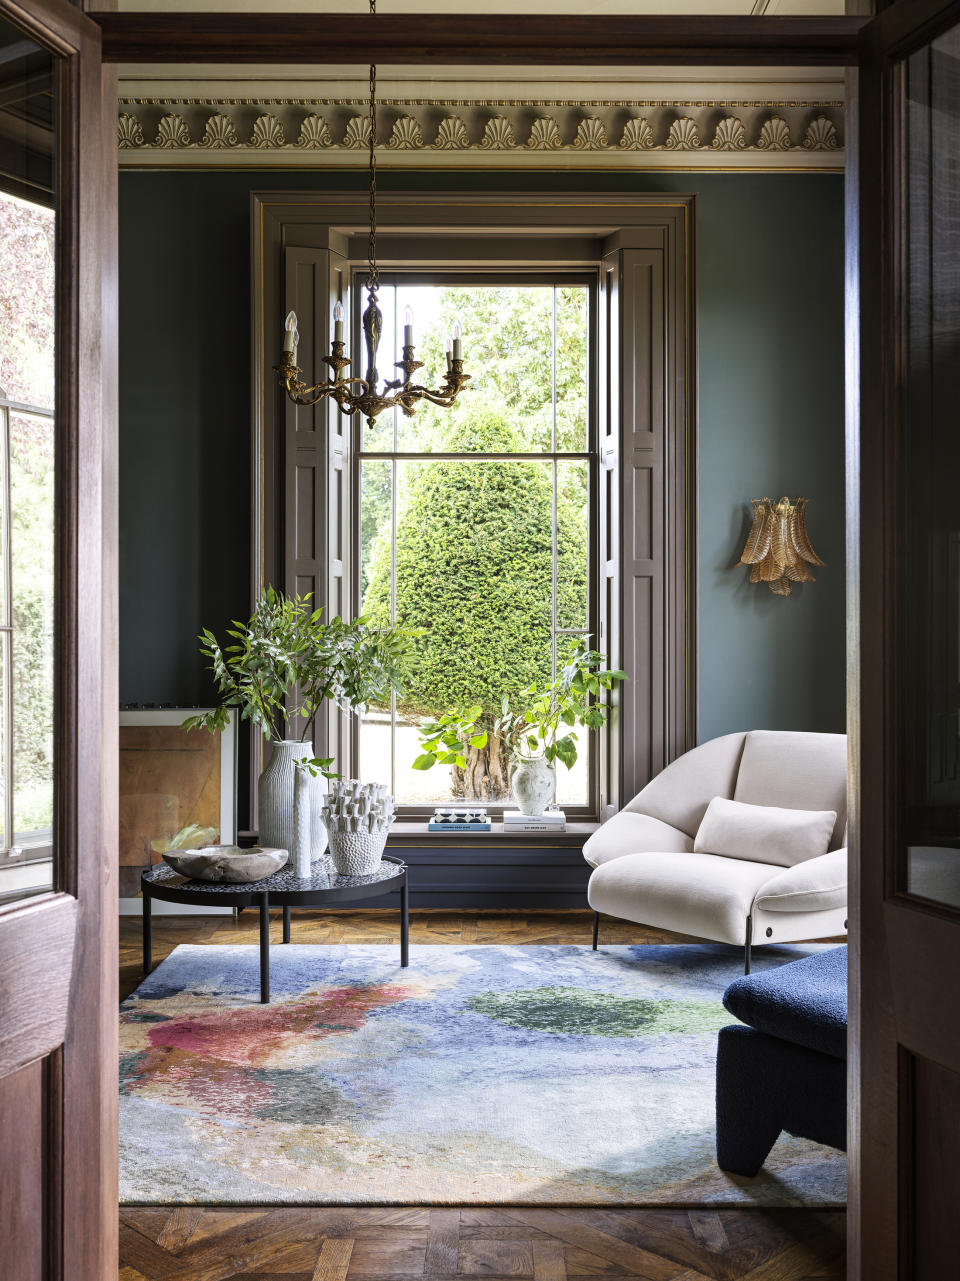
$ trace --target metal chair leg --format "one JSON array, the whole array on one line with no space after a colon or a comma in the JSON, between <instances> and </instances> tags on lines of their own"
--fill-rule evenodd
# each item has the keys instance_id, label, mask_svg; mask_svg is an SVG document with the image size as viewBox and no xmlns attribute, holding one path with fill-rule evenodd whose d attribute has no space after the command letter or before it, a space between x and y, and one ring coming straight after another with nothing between
<instances>
[{"instance_id":1,"label":"metal chair leg","mask_svg":"<svg viewBox=\"0 0 960 1281\"><path fill-rule=\"evenodd\" d=\"M598 938L600 914L595 911L594 914L592 950L598 950Z\"/></svg>"},{"instance_id":2,"label":"metal chair leg","mask_svg":"<svg viewBox=\"0 0 960 1281\"><path fill-rule=\"evenodd\" d=\"M744 958L744 974L749 975L751 971L752 930L752 918L749 914L746 919Z\"/></svg>"}]
</instances>

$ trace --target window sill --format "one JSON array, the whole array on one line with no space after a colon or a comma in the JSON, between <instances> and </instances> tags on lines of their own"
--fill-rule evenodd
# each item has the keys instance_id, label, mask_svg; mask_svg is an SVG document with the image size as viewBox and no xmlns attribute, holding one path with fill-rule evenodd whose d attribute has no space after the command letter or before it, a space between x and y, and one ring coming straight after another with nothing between
<instances>
[{"instance_id":1,"label":"window sill","mask_svg":"<svg viewBox=\"0 0 960 1281\"><path fill-rule=\"evenodd\" d=\"M387 840L387 848L399 848L430 845L446 848L464 846L474 848L522 848L537 846L550 848L567 847L580 848L590 835L599 829L600 824L594 821L568 822L565 831L555 833L545 832L503 833L502 823L493 823L491 832L452 831L448 833L429 831L427 822L400 821L393 824Z\"/></svg>"}]
</instances>

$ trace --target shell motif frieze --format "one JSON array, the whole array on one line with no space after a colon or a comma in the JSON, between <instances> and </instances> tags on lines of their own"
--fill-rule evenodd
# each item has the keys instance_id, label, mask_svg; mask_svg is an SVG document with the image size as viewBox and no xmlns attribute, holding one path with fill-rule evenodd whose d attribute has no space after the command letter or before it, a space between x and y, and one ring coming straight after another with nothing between
<instances>
[{"instance_id":1,"label":"shell motif frieze","mask_svg":"<svg viewBox=\"0 0 960 1281\"><path fill-rule=\"evenodd\" d=\"M370 120L365 116L353 115L347 124L342 145L347 149L354 150L368 147L371 129Z\"/></svg>"},{"instance_id":2,"label":"shell motif frieze","mask_svg":"<svg viewBox=\"0 0 960 1281\"><path fill-rule=\"evenodd\" d=\"M144 135L141 123L135 116L121 112L119 116L118 127L118 146L122 149L130 149L144 146Z\"/></svg>"},{"instance_id":3,"label":"shell motif frieze","mask_svg":"<svg viewBox=\"0 0 960 1281\"><path fill-rule=\"evenodd\" d=\"M462 150L470 147L470 137L465 123L461 117L454 115L443 120L438 129L434 147L441 150Z\"/></svg>"},{"instance_id":4,"label":"shell motif frieze","mask_svg":"<svg viewBox=\"0 0 960 1281\"><path fill-rule=\"evenodd\" d=\"M675 120L671 126L665 144L667 150L695 150L701 146L700 135L695 121L689 117L682 117Z\"/></svg>"},{"instance_id":5,"label":"shell motif frieze","mask_svg":"<svg viewBox=\"0 0 960 1281\"><path fill-rule=\"evenodd\" d=\"M835 127L829 119L822 115L815 118L808 126L803 137L803 147L808 150L838 150L839 144Z\"/></svg>"},{"instance_id":6,"label":"shell motif frieze","mask_svg":"<svg viewBox=\"0 0 960 1281\"><path fill-rule=\"evenodd\" d=\"M388 146L393 149L408 150L417 150L422 148L424 144L424 136L422 127L418 121L409 115L401 116L394 124ZM369 124L368 122L367 139L369 141Z\"/></svg>"},{"instance_id":7,"label":"shell motif frieze","mask_svg":"<svg viewBox=\"0 0 960 1281\"><path fill-rule=\"evenodd\" d=\"M766 121L763 125L756 145L759 149L769 151L784 151L789 150L792 144L790 130L787 124L782 118L775 116Z\"/></svg>"},{"instance_id":8,"label":"shell motif frieze","mask_svg":"<svg viewBox=\"0 0 960 1281\"><path fill-rule=\"evenodd\" d=\"M163 116L158 124L156 137L155 146L165 149L185 148L191 146L191 137L185 121L182 116L176 113L168 113Z\"/></svg>"},{"instance_id":9,"label":"shell motif frieze","mask_svg":"<svg viewBox=\"0 0 960 1281\"><path fill-rule=\"evenodd\" d=\"M333 138L327 122L320 116L316 114L310 114L301 123L296 145L303 149L324 149L333 146Z\"/></svg>"},{"instance_id":10,"label":"shell motif frieze","mask_svg":"<svg viewBox=\"0 0 960 1281\"><path fill-rule=\"evenodd\" d=\"M619 148L629 150L648 150L654 147L654 135L649 123L644 117L635 117L629 119L624 126L623 131L618 144Z\"/></svg>"},{"instance_id":11,"label":"shell motif frieze","mask_svg":"<svg viewBox=\"0 0 960 1281\"><path fill-rule=\"evenodd\" d=\"M572 145L574 149L579 150L597 151L605 149L608 145L606 131L602 121L596 117L590 117L581 121L578 127L576 136Z\"/></svg>"},{"instance_id":12,"label":"shell motif frieze","mask_svg":"<svg viewBox=\"0 0 960 1281\"><path fill-rule=\"evenodd\" d=\"M562 145L562 137L556 121L552 116L538 117L533 123L527 143L527 147L533 150L546 151L559 149Z\"/></svg>"},{"instance_id":13,"label":"shell motif frieze","mask_svg":"<svg viewBox=\"0 0 960 1281\"><path fill-rule=\"evenodd\" d=\"M227 115L217 113L210 117L206 123L203 136L198 145L203 148L224 149L238 147L239 139L234 121Z\"/></svg>"},{"instance_id":14,"label":"shell motif frieze","mask_svg":"<svg viewBox=\"0 0 960 1281\"><path fill-rule=\"evenodd\" d=\"M276 115L266 114L259 117L254 124L251 136L251 145L258 148L267 148L278 149L286 146L286 139L282 123Z\"/></svg>"},{"instance_id":15,"label":"shell motif frieze","mask_svg":"<svg viewBox=\"0 0 960 1281\"><path fill-rule=\"evenodd\" d=\"M499 115L487 121L480 146L487 150L510 150L516 146L516 136L511 122L505 116Z\"/></svg>"},{"instance_id":16,"label":"shell motif frieze","mask_svg":"<svg viewBox=\"0 0 960 1281\"><path fill-rule=\"evenodd\" d=\"M727 116L720 120L717 126L712 143L712 147L717 150L732 151L743 150L747 147L746 134L742 122L735 117Z\"/></svg>"},{"instance_id":17,"label":"shell motif frieze","mask_svg":"<svg viewBox=\"0 0 960 1281\"><path fill-rule=\"evenodd\" d=\"M626 153L665 153L662 163L682 167L795 165L803 152L806 164L842 167L842 103L700 102L577 103L525 102L443 102L412 100L381 103L383 131L378 130L377 147L394 152L446 153L450 161L473 152L526 154L543 162L562 150L580 163L601 163L604 155L627 161ZM263 158L307 152L363 152L369 147L370 123L361 100L272 101L123 99L118 117L118 142L125 165L149 162L149 152L194 149L193 162L211 163L246 150Z\"/></svg>"}]
</instances>

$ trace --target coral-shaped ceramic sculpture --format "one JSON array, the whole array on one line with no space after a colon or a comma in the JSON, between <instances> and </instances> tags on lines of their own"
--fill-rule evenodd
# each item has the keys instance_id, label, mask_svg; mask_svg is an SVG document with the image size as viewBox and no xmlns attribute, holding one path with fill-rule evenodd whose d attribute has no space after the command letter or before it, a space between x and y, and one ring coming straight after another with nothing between
<instances>
[{"instance_id":1,"label":"coral-shaped ceramic sculpture","mask_svg":"<svg viewBox=\"0 0 960 1281\"><path fill-rule=\"evenodd\" d=\"M378 868L395 812L394 801L385 784L363 784L354 779L336 779L330 781L330 789L323 810L324 822L328 832L330 853L338 875L355 877L373 874Z\"/></svg>"}]
</instances>

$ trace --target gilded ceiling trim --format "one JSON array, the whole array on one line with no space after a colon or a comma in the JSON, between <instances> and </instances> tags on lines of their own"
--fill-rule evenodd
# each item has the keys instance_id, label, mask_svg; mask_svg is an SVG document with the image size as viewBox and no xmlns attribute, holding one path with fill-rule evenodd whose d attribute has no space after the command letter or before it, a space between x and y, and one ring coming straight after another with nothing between
<instances>
[{"instance_id":1,"label":"gilded ceiling trim","mask_svg":"<svg viewBox=\"0 0 960 1281\"><path fill-rule=\"evenodd\" d=\"M377 147L386 159L402 164L529 165L545 161L554 165L561 155L568 164L655 168L790 169L843 167L843 104L839 101L562 101L389 99L380 104ZM362 98L299 100L121 98L118 127L121 164L125 167L155 167L165 165L299 167L305 164L355 163L368 142L369 127Z\"/></svg>"}]
</instances>

